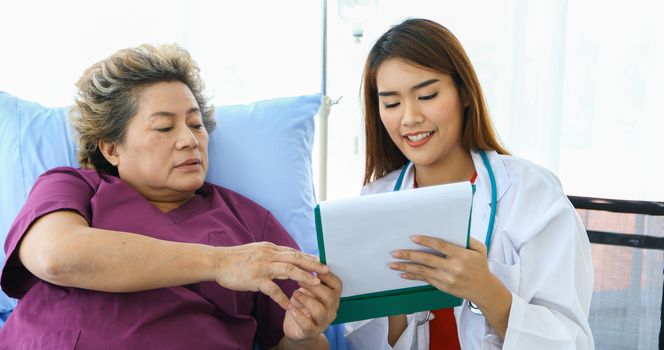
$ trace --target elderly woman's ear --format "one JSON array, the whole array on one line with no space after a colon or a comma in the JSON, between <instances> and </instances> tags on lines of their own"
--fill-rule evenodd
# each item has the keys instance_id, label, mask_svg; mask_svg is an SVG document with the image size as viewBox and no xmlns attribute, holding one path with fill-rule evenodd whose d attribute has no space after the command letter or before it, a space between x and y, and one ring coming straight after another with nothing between
<instances>
[{"instance_id":1,"label":"elderly woman's ear","mask_svg":"<svg viewBox=\"0 0 664 350\"><path fill-rule=\"evenodd\" d=\"M117 167L119 163L119 155L117 151L117 147L116 143L112 142L108 142L101 140L98 143L98 147L105 159L112 165Z\"/></svg>"}]
</instances>

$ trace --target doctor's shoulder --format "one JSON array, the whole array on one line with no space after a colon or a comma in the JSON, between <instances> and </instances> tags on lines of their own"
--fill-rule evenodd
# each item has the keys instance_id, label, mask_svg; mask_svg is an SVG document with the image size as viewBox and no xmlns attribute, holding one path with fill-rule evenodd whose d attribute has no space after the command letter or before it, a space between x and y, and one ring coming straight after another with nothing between
<instances>
[{"instance_id":1,"label":"doctor's shoulder","mask_svg":"<svg viewBox=\"0 0 664 350\"><path fill-rule=\"evenodd\" d=\"M553 230L558 231L557 235L572 234L570 237L577 234L585 234L580 228L578 214L569 201L557 176L547 169L530 161L518 157L501 155L500 158L505 168L505 172L510 186L499 201L498 210L499 219L498 229L507 233L515 248L519 249L523 245L545 230ZM552 226L553 222L557 223Z\"/></svg>"},{"instance_id":2,"label":"doctor's shoulder","mask_svg":"<svg viewBox=\"0 0 664 350\"><path fill-rule=\"evenodd\" d=\"M360 195L366 195L375 194L394 191L393 190L396 182L403 168L401 168L391 172L380 178L365 185L362 189Z\"/></svg>"},{"instance_id":3,"label":"doctor's shoulder","mask_svg":"<svg viewBox=\"0 0 664 350\"><path fill-rule=\"evenodd\" d=\"M518 215L522 221L538 221L552 215L571 215L576 217L576 211L569 201L557 176L549 170L528 160L513 156L500 155L500 158L504 165L509 181L509 187L502 201L503 205L507 205L512 213Z\"/></svg>"},{"instance_id":4,"label":"doctor's shoulder","mask_svg":"<svg viewBox=\"0 0 664 350\"><path fill-rule=\"evenodd\" d=\"M521 191L532 191L547 198L561 197L565 195L562 185L558 177L552 172L546 168L528 160L514 156L508 155L499 155L505 167L510 184L510 189Z\"/></svg>"},{"instance_id":5,"label":"doctor's shoulder","mask_svg":"<svg viewBox=\"0 0 664 350\"><path fill-rule=\"evenodd\" d=\"M505 204L509 203L510 211L522 214L527 212L529 219L522 217L521 220L537 220L550 214L553 207L555 207L566 212L575 212L573 207L569 202L565 194L561 183L557 176L549 170L531 161L518 157L501 155L500 157L504 165L509 182L509 187L505 194L505 200L500 200Z\"/></svg>"}]
</instances>

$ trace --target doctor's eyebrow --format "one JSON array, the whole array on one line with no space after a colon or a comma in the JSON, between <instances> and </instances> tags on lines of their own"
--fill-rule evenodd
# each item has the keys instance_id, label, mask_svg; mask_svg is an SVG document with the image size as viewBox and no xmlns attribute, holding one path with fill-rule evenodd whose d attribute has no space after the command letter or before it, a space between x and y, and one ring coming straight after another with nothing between
<instances>
[{"instance_id":1,"label":"doctor's eyebrow","mask_svg":"<svg viewBox=\"0 0 664 350\"><path fill-rule=\"evenodd\" d=\"M417 90L430 85L432 84L441 81L438 79L430 79L428 80L427 80L417 84L410 88L410 92L411 91ZM392 96L397 95L397 91L380 91L382 92L378 92L378 96Z\"/></svg>"},{"instance_id":2,"label":"doctor's eyebrow","mask_svg":"<svg viewBox=\"0 0 664 350\"><path fill-rule=\"evenodd\" d=\"M152 119L156 117L162 116L165 117L175 117L176 113L165 111L158 111L151 114L150 114L149 118ZM187 115L194 113L200 113L200 109L197 107L192 107L186 112L186 116Z\"/></svg>"}]
</instances>

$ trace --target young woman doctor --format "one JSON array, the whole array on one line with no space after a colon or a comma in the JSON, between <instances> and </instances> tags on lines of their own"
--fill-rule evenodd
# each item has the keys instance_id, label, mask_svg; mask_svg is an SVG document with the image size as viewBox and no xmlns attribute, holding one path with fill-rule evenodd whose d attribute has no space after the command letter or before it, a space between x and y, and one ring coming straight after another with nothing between
<instances>
[{"instance_id":1,"label":"young woman doctor","mask_svg":"<svg viewBox=\"0 0 664 350\"><path fill-rule=\"evenodd\" d=\"M371 50L364 68L363 93L367 152L364 194L369 194L465 181L474 182L476 188L473 200L469 249L461 248L419 232L414 233L412 240L421 246L434 249L438 255L408 250L393 251L394 261L389 267L401 274L402 278L425 281L442 291L465 299L460 307L450 309L355 322L346 325L347 340L354 349L536 349L541 350L594 349L593 340L588 321L593 282L589 240L584 228L555 175L533 163L511 156L501 144L492 126L478 78L462 46L450 31L436 22L420 19L410 19L390 29L380 37Z\"/></svg>"}]
</instances>

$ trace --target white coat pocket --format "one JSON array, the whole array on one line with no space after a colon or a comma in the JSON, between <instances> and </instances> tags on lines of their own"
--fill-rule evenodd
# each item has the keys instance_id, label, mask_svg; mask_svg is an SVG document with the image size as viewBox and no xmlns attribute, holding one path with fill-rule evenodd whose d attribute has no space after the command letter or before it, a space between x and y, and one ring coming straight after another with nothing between
<instances>
[{"instance_id":1,"label":"white coat pocket","mask_svg":"<svg viewBox=\"0 0 664 350\"><path fill-rule=\"evenodd\" d=\"M520 262L518 261L513 264L507 264L499 262L494 259L489 259L488 262L490 271L497 277L498 277L505 286L509 290L514 293L517 293L519 288L520 282Z\"/></svg>"}]
</instances>

